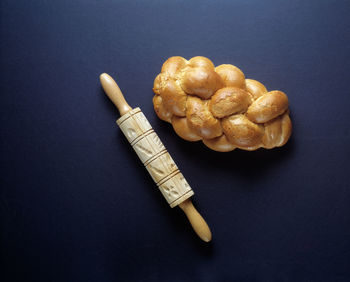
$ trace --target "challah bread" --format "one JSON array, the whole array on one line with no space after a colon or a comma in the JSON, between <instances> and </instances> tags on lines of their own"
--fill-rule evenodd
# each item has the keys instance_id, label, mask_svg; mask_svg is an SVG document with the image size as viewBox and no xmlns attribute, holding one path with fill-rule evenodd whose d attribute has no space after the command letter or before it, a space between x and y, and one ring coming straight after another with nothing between
<instances>
[{"instance_id":1,"label":"challah bread","mask_svg":"<svg viewBox=\"0 0 350 282\"><path fill-rule=\"evenodd\" d=\"M215 70L221 78L226 88L227 87L236 87L240 88L245 89L245 77L242 71L238 68L232 65L228 64L224 64L215 68Z\"/></svg>"},{"instance_id":2,"label":"challah bread","mask_svg":"<svg viewBox=\"0 0 350 282\"><path fill-rule=\"evenodd\" d=\"M219 120L213 116L209 109L207 100L203 100L197 97L189 96L187 99L187 107L186 116L189 128L190 128L199 136L206 139L211 139L219 136L223 134L221 126Z\"/></svg>"},{"instance_id":3,"label":"challah bread","mask_svg":"<svg viewBox=\"0 0 350 282\"><path fill-rule=\"evenodd\" d=\"M198 56L187 60L181 57L170 57L163 65L160 74L155 78L153 90L156 95L153 98L154 110L159 118L172 124L175 131L181 138L190 141L201 141L212 150L223 152L231 151L237 148L251 151L260 148L269 149L282 146L287 142L291 135L292 125L289 117L288 98L282 91L268 91L262 83L252 79L246 79L243 72L238 68L229 64L224 64L216 67L208 58Z\"/></svg>"},{"instance_id":4,"label":"challah bread","mask_svg":"<svg viewBox=\"0 0 350 282\"><path fill-rule=\"evenodd\" d=\"M186 117L181 117L173 116L171 122L175 131L179 136L188 141L198 141L202 139L202 137L201 137L195 133L195 131L190 128Z\"/></svg>"},{"instance_id":5,"label":"challah bread","mask_svg":"<svg viewBox=\"0 0 350 282\"><path fill-rule=\"evenodd\" d=\"M226 87L220 89L213 95L209 101L209 106L210 110L216 118L223 118L234 114L241 113L245 112L248 108L252 101L251 95L249 95L247 91L236 87Z\"/></svg>"},{"instance_id":6,"label":"challah bread","mask_svg":"<svg viewBox=\"0 0 350 282\"><path fill-rule=\"evenodd\" d=\"M158 117L163 120L168 122L171 123L172 113L165 109L164 105L162 102L163 99L162 98L160 95L156 95L153 97L153 101L154 109L156 112Z\"/></svg>"}]
</instances>

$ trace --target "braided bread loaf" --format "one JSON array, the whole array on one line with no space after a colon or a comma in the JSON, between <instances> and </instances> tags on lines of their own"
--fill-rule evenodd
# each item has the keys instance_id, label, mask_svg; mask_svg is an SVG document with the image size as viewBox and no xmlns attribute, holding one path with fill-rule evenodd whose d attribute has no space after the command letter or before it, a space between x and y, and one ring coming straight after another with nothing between
<instances>
[{"instance_id":1,"label":"braided bread loaf","mask_svg":"<svg viewBox=\"0 0 350 282\"><path fill-rule=\"evenodd\" d=\"M156 95L153 98L154 109L159 118L172 124L175 131L182 138L189 141L197 141L202 140L206 146L216 151L226 152L238 148L251 151L262 147L268 149L283 146L288 140L291 134L292 125L289 117L288 100L286 94L280 91L272 91L268 92L264 85L255 80L247 79L239 68L229 64L224 64L216 67L207 57L194 57L188 61L181 57L171 57L163 65L160 74L155 78L153 91Z\"/></svg>"}]
</instances>

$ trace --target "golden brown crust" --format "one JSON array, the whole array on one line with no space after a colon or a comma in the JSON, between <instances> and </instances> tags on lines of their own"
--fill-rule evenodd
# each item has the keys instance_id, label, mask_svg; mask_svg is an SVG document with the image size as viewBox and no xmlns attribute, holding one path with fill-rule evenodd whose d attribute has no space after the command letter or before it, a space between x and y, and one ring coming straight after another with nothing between
<instances>
[{"instance_id":1,"label":"golden brown crust","mask_svg":"<svg viewBox=\"0 0 350 282\"><path fill-rule=\"evenodd\" d=\"M256 146L241 147L238 146L237 148L248 151L254 151L260 148L262 148L262 144L258 143L260 144L254 145Z\"/></svg>"},{"instance_id":2,"label":"golden brown crust","mask_svg":"<svg viewBox=\"0 0 350 282\"><path fill-rule=\"evenodd\" d=\"M264 123L280 115L285 112L288 108L288 99L286 95L281 91L272 91L263 95L253 102L251 106L247 109L247 117L252 121L258 123Z\"/></svg>"},{"instance_id":3,"label":"golden brown crust","mask_svg":"<svg viewBox=\"0 0 350 282\"><path fill-rule=\"evenodd\" d=\"M236 148L233 144L228 141L225 135L226 134L224 134L220 136L212 139L204 139L202 140L205 145L211 149L220 152L228 152L233 150Z\"/></svg>"},{"instance_id":4,"label":"golden brown crust","mask_svg":"<svg viewBox=\"0 0 350 282\"><path fill-rule=\"evenodd\" d=\"M162 73L166 73L170 76L176 76L174 75L183 69L186 65L187 64L187 60L182 57L178 56L173 56L175 57L171 57L167 60L165 62L162 67L161 72Z\"/></svg>"},{"instance_id":5,"label":"golden brown crust","mask_svg":"<svg viewBox=\"0 0 350 282\"><path fill-rule=\"evenodd\" d=\"M292 126L289 116L288 103L288 97L281 91L274 91L268 92L264 85L254 79L246 79L242 71L233 65L226 64L215 67L213 63L207 58L199 56L188 60L178 56L169 58L163 65L161 73L155 78L153 90L155 94L153 101L155 111L160 119L171 122L176 133L185 140L192 141L202 140L206 146L216 151L227 152L237 148L251 151L260 148L271 148L283 146L291 136Z\"/></svg>"},{"instance_id":6,"label":"golden brown crust","mask_svg":"<svg viewBox=\"0 0 350 282\"><path fill-rule=\"evenodd\" d=\"M264 148L271 149L271 148L283 146L288 140L290 138L292 130L292 127L290 119L288 113L286 113L264 124L265 128L265 133L262 139L263 144Z\"/></svg>"},{"instance_id":7,"label":"golden brown crust","mask_svg":"<svg viewBox=\"0 0 350 282\"><path fill-rule=\"evenodd\" d=\"M248 92L242 89L235 87L226 87L218 90L211 98L209 102L209 108L213 115L218 118L222 118L233 114L245 112L250 104L253 102Z\"/></svg>"},{"instance_id":8,"label":"golden brown crust","mask_svg":"<svg viewBox=\"0 0 350 282\"><path fill-rule=\"evenodd\" d=\"M292 124L291 120L289 116L289 113L285 113L281 118L281 124L282 132L281 137L282 135L281 141L278 145L278 147L280 147L286 144L290 137L292 132Z\"/></svg>"},{"instance_id":9,"label":"golden brown crust","mask_svg":"<svg viewBox=\"0 0 350 282\"><path fill-rule=\"evenodd\" d=\"M188 126L198 135L204 138L208 139L217 137L222 135L222 129L219 120L214 117L209 110L207 103L199 98L193 96L189 96L187 100L187 108L186 115L188 122Z\"/></svg>"},{"instance_id":10,"label":"golden brown crust","mask_svg":"<svg viewBox=\"0 0 350 282\"><path fill-rule=\"evenodd\" d=\"M160 94L163 100L164 107L169 110L172 114L179 116L185 116L186 114L186 105L187 95L175 81L171 79L168 79L164 85L161 94Z\"/></svg>"},{"instance_id":11,"label":"golden brown crust","mask_svg":"<svg viewBox=\"0 0 350 282\"><path fill-rule=\"evenodd\" d=\"M245 148L246 147L253 147L260 144L264 131L262 127L252 122L243 115L239 114L240 115L233 115L222 120L222 127L225 134L229 141L233 144L237 146Z\"/></svg>"},{"instance_id":12,"label":"golden brown crust","mask_svg":"<svg viewBox=\"0 0 350 282\"><path fill-rule=\"evenodd\" d=\"M162 90L161 86L162 82L162 78L163 74L161 73L157 75L154 81L153 92L157 95L159 95Z\"/></svg>"},{"instance_id":13,"label":"golden brown crust","mask_svg":"<svg viewBox=\"0 0 350 282\"><path fill-rule=\"evenodd\" d=\"M162 101L162 97L158 95L156 95L153 97L153 101L154 109L158 117L163 120L167 122L171 123L171 121L172 113L166 109L165 109L163 104Z\"/></svg>"},{"instance_id":14,"label":"golden brown crust","mask_svg":"<svg viewBox=\"0 0 350 282\"><path fill-rule=\"evenodd\" d=\"M238 68L232 65L228 64L223 64L215 68L215 70L221 78L223 80L225 88L226 87L231 87L229 86L245 89L245 77L242 71Z\"/></svg>"},{"instance_id":15,"label":"golden brown crust","mask_svg":"<svg viewBox=\"0 0 350 282\"><path fill-rule=\"evenodd\" d=\"M203 99L208 99L214 94L216 90L220 89L223 85L222 81L219 75L212 69L208 67L197 67L195 68L189 68L184 72L183 77L181 82L181 86L186 93L190 94L195 95Z\"/></svg>"},{"instance_id":16,"label":"golden brown crust","mask_svg":"<svg viewBox=\"0 0 350 282\"><path fill-rule=\"evenodd\" d=\"M266 88L263 84L258 81L251 79L246 79L245 81L247 90L252 96L254 100L255 100L264 94L267 93L267 89Z\"/></svg>"},{"instance_id":17,"label":"golden brown crust","mask_svg":"<svg viewBox=\"0 0 350 282\"><path fill-rule=\"evenodd\" d=\"M205 57L199 56L197 56L192 58L188 61L188 65L191 67L206 67L210 69L214 70L214 65L211 60Z\"/></svg>"},{"instance_id":18,"label":"golden brown crust","mask_svg":"<svg viewBox=\"0 0 350 282\"><path fill-rule=\"evenodd\" d=\"M176 133L182 138L188 141L198 141L202 139L202 138L195 133L188 125L188 122L186 117L181 117L173 116L171 120L171 122Z\"/></svg>"},{"instance_id":19,"label":"golden brown crust","mask_svg":"<svg viewBox=\"0 0 350 282\"><path fill-rule=\"evenodd\" d=\"M264 124L265 128L265 133L262 139L263 144L265 148L270 149L277 146L280 143L282 130L281 125L281 119L282 118L278 117Z\"/></svg>"}]
</instances>

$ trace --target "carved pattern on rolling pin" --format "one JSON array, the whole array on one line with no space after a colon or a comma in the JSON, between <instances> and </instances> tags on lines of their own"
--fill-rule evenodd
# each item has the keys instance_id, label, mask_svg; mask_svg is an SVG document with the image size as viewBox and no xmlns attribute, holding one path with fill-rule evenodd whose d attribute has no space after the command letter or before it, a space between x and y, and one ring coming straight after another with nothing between
<instances>
[{"instance_id":1,"label":"carved pattern on rolling pin","mask_svg":"<svg viewBox=\"0 0 350 282\"><path fill-rule=\"evenodd\" d=\"M149 123L144 115L141 111L140 108L136 108L126 114L119 119L118 118L117 123L130 143L131 143L137 138L147 131L152 129L151 125Z\"/></svg>"},{"instance_id":2,"label":"carved pattern on rolling pin","mask_svg":"<svg viewBox=\"0 0 350 282\"><path fill-rule=\"evenodd\" d=\"M144 147L143 146L141 143L137 143L135 146L135 150L137 149L142 153L146 155L147 157L151 157L153 155L152 151Z\"/></svg>"},{"instance_id":3,"label":"carved pattern on rolling pin","mask_svg":"<svg viewBox=\"0 0 350 282\"><path fill-rule=\"evenodd\" d=\"M177 201L180 196L184 195L187 193L193 192L185 179L181 173L175 175L164 183L159 186L160 189L162 193L167 200L169 204L173 207L173 204Z\"/></svg>"},{"instance_id":4,"label":"carved pattern on rolling pin","mask_svg":"<svg viewBox=\"0 0 350 282\"><path fill-rule=\"evenodd\" d=\"M150 162L146 167L146 168L149 172L155 182L158 183L160 182L169 175L179 170L169 154L166 151L165 153L161 155L157 158Z\"/></svg>"},{"instance_id":5,"label":"carved pattern on rolling pin","mask_svg":"<svg viewBox=\"0 0 350 282\"><path fill-rule=\"evenodd\" d=\"M151 134L145 135L145 137L138 140L133 146L134 149L141 160L143 164L147 163L151 158L166 149L162 143L158 144L154 142L154 136L157 133L153 132Z\"/></svg>"},{"instance_id":6,"label":"carved pattern on rolling pin","mask_svg":"<svg viewBox=\"0 0 350 282\"><path fill-rule=\"evenodd\" d=\"M152 136L153 140L155 143L156 144L161 147L162 145L163 147L163 145L157 134L156 134Z\"/></svg>"},{"instance_id":7,"label":"carved pattern on rolling pin","mask_svg":"<svg viewBox=\"0 0 350 282\"><path fill-rule=\"evenodd\" d=\"M135 108L117 120L117 123L128 140L153 179L157 184L161 192L171 207L174 207L193 195L194 193L181 173L156 133L153 130L148 121L139 108Z\"/></svg>"}]
</instances>

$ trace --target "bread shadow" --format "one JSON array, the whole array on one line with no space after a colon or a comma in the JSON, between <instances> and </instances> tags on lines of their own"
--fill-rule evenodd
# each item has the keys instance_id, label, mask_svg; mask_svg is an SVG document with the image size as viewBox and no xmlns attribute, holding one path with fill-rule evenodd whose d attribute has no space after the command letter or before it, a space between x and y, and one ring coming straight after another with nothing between
<instances>
[{"instance_id":1,"label":"bread shadow","mask_svg":"<svg viewBox=\"0 0 350 282\"><path fill-rule=\"evenodd\" d=\"M197 171L209 172L214 175L217 173L240 178L244 178L245 181L250 181L254 182L266 176L266 172L272 170L287 160L291 156L295 150L296 144L293 134L286 144L284 146L271 149L267 149L261 148L254 151L247 151L239 149L236 149L230 152L217 152L210 149L204 145L202 141L194 142L189 142L177 136L174 132L170 124L167 126L163 126L159 131L162 136L169 136L173 135L175 139L169 142L172 148L175 147L179 155L174 158L180 158L180 161L185 159L185 166L195 166ZM184 167L181 163L180 167Z\"/></svg>"}]
</instances>

